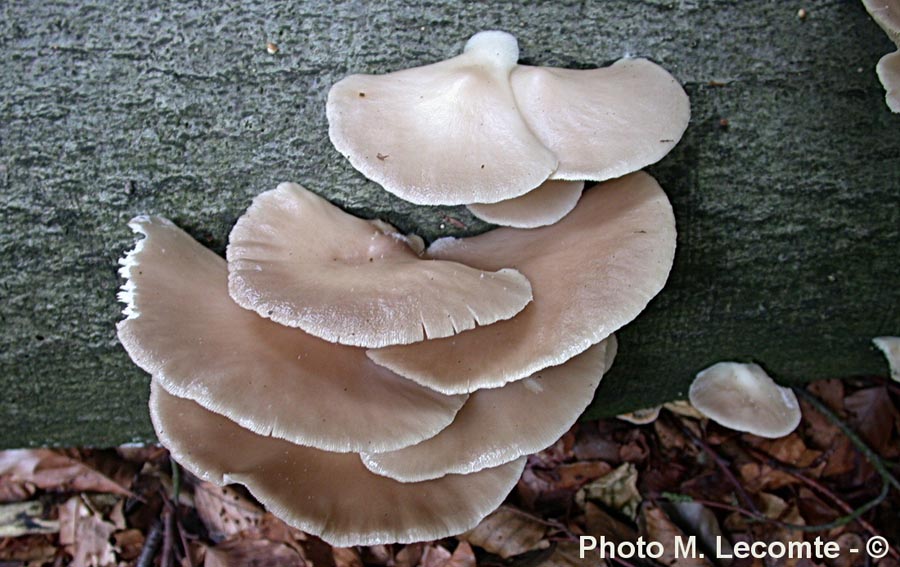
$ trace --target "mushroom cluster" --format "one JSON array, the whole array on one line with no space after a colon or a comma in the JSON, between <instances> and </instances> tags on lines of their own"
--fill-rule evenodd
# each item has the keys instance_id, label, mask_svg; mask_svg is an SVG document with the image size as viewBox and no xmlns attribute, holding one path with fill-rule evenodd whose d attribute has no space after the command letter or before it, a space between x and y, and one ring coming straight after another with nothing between
<instances>
[{"instance_id":1,"label":"mushroom cluster","mask_svg":"<svg viewBox=\"0 0 900 567\"><path fill-rule=\"evenodd\" d=\"M482 32L470 40L463 55L444 62L378 77L351 77L333 86L327 107L332 140L365 174L417 202L465 203L477 214L535 228L502 227L472 238L441 238L430 245L383 222L354 218L301 186L287 182L258 196L230 233L226 259L219 258L165 218L148 216L133 218L130 228L144 236L122 261L124 318L118 325L119 339L135 362L152 376L150 412L158 437L179 463L201 478L218 483L240 483L285 521L338 546L427 540L460 534L497 507L517 482L528 455L554 443L587 407L616 354L615 331L635 318L664 285L675 255L675 223L670 203L653 177L635 170L661 158L683 133L688 119L687 96L666 72L645 60L628 60L591 72L519 66L516 40L504 32ZM583 180L610 179L582 194Z\"/></svg>"}]
</instances>

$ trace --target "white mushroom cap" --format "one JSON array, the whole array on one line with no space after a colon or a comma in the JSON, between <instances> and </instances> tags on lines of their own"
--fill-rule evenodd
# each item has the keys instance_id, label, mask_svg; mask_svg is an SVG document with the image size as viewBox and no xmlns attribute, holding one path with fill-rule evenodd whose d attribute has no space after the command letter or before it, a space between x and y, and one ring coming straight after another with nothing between
<instances>
[{"instance_id":1,"label":"white mushroom cap","mask_svg":"<svg viewBox=\"0 0 900 567\"><path fill-rule=\"evenodd\" d=\"M251 433L226 418L208 411L191 401L169 395L154 382L151 388L150 413L159 439L171 452L175 460L201 478L219 484L235 482L242 484L273 513L295 527L318 536L334 546L370 545L431 540L456 535L473 527L500 504L516 483L524 467L525 458L469 475L449 475L437 480L406 484L373 474L364 467L358 455L326 452Z\"/></svg>"},{"instance_id":2,"label":"white mushroom cap","mask_svg":"<svg viewBox=\"0 0 900 567\"><path fill-rule=\"evenodd\" d=\"M885 336L883 337L877 337L872 340L875 346L884 353L889 365L891 377L894 381L900 382L900 337L893 337Z\"/></svg>"},{"instance_id":3,"label":"white mushroom cap","mask_svg":"<svg viewBox=\"0 0 900 567\"><path fill-rule=\"evenodd\" d=\"M692 405L703 414L720 424L735 430L749 432L761 437L774 438L785 436L794 430L801 421L801 410L795 394L789 388L779 387L759 365L731 362L720 362L698 373L689 390L689 398Z\"/></svg>"},{"instance_id":4,"label":"white mushroom cap","mask_svg":"<svg viewBox=\"0 0 900 567\"><path fill-rule=\"evenodd\" d=\"M537 188L517 198L490 204L471 204L466 206L473 215L480 219L490 223L518 228L535 228L556 223L576 206L584 187L584 181L570 181L548 180Z\"/></svg>"},{"instance_id":5,"label":"white mushroom cap","mask_svg":"<svg viewBox=\"0 0 900 567\"><path fill-rule=\"evenodd\" d=\"M622 414L615 416L619 419L636 425L644 425L652 423L658 419L662 406L652 406L654 407L645 408Z\"/></svg>"},{"instance_id":6,"label":"white mushroom cap","mask_svg":"<svg viewBox=\"0 0 900 567\"><path fill-rule=\"evenodd\" d=\"M450 423L466 397L448 397L412 383L369 361L362 349L331 344L298 330L280 326L238 306L228 296L226 262L168 221L158 217L138 217L129 226L145 236L123 262L123 274L127 279L122 295L128 317L118 324L118 337L132 359L172 394L194 400L207 409L225 415L249 430L332 451L394 450L433 436Z\"/></svg>"},{"instance_id":7,"label":"white mushroom cap","mask_svg":"<svg viewBox=\"0 0 900 567\"><path fill-rule=\"evenodd\" d=\"M227 251L230 295L238 304L280 324L300 329L328 341L357 346L376 347L416 342L429 338L440 338L514 316L532 299L530 283L521 273L510 269L488 272L457 263L422 258L407 238L386 223L365 221L347 214L320 197L293 183L282 183L277 189L260 194L232 230Z\"/></svg>"},{"instance_id":8,"label":"white mushroom cap","mask_svg":"<svg viewBox=\"0 0 900 567\"><path fill-rule=\"evenodd\" d=\"M364 465L375 473L405 482L414 482L437 478L449 473L467 474L511 461L521 456L540 451L553 443L571 427L590 402L615 350L615 337L611 337L561 365L543 370L527 378L496 389L483 389L472 393L452 424L434 437L415 445L391 452L362 454Z\"/></svg>"},{"instance_id":9,"label":"white mushroom cap","mask_svg":"<svg viewBox=\"0 0 900 567\"><path fill-rule=\"evenodd\" d=\"M538 137L559 158L559 164L551 179L600 181L615 178L640 169L658 161L668 153L682 137L690 119L690 106L688 97L675 78L661 67L645 59L623 59L606 68L579 70L524 66L518 66L511 75L512 88L525 120Z\"/></svg>"},{"instance_id":10,"label":"white mushroom cap","mask_svg":"<svg viewBox=\"0 0 900 567\"><path fill-rule=\"evenodd\" d=\"M881 58L876 66L876 72L880 80L886 91L885 99L887 105L892 112L896 113L900 113L900 50L885 55Z\"/></svg>"},{"instance_id":11,"label":"white mushroom cap","mask_svg":"<svg viewBox=\"0 0 900 567\"><path fill-rule=\"evenodd\" d=\"M557 159L533 134L518 111L508 77L518 59L518 47L514 37L504 32L491 31L477 34L470 39L463 54L438 63L381 75L352 75L336 83L329 92L326 108L331 141L339 152L346 156L354 167L395 195L420 205L486 203L514 198L540 185L556 169Z\"/></svg>"},{"instance_id":12,"label":"white mushroom cap","mask_svg":"<svg viewBox=\"0 0 900 567\"><path fill-rule=\"evenodd\" d=\"M634 319L663 287L671 267L675 249L675 223L670 203L656 181L646 173L640 172L599 185L585 192L575 209L555 225L529 230L501 228L471 238L438 240L427 250L432 257L457 261L486 271L509 265L524 273L531 283L535 300L514 318L444 339L368 351L369 358L419 383L445 393L458 393L498 387L572 358Z\"/></svg>"}]
</instances>

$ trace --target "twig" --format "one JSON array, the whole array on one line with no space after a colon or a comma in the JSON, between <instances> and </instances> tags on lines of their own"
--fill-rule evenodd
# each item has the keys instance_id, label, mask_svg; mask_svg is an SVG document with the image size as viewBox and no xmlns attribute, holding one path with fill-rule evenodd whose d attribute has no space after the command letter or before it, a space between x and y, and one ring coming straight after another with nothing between
<instances>
[{"instance_id":1,"label":"twig","mask_svg":"<svg viewBox=\"0 0 900 567\"><path fill-rule=\"evenodd\" d=\"M163 512L163 518L164 530L162 552L160 563L160 567L172 567L173 549L173 516L170 508L166 507Z\"/></svg>"},{"instance_id":2,"label":"twig","mask_svg":"<svg viewBox=\"0 0 900 567\"><path fill-rule=\"evenodd\" d=\"M153 524L147 537L146 542L142 550L135 567L152 567L156 555L162 540L162 521L156 520Z\"/></svg>"}]
</instances>

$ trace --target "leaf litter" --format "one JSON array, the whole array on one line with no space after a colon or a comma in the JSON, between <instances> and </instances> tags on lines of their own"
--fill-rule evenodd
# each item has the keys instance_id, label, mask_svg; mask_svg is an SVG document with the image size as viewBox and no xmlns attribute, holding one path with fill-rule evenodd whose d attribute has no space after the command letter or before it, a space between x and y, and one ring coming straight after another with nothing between
<instances>
[{"instance_id":1,"label":"leaf litter","mask_svg":"<svg viewBox=\"0 0 900 567\"><path fill-rule=\"evenodd\" d=\"M666 403L656 419L641 426L616 419L581 422L545 451L530 457L522 478L504 505L467 533L440 541L335 549L319 539L287 525L261 507L241 486L219 487L195 478L171 463L162 447L125 447L114 450L42 449L0 451L0 566L149 567L366 567L535 567L671 565L682 567L846 567L857 565L900 567L897 545L900 540L900 487L896 483L900 450L900 389L887 379L874 377L845 381L830 380L810 384L802 396L803 421L795 432L775 440L734 432L702 418L685 402ZM716 559L711 549L719 537L726 549L739 542L811 540L817 536L837 542L843 550L864 548L870 537L885 537L892 545L887 556L877 561L847 552L828 562L784 559ZM580 558L578 540L583 534L615 542L660 541L666 553L654 561L603 559L595 550ZM690 560L673 557L675 537L695 536L707 558Z\"/></svg>"}]
</instances>

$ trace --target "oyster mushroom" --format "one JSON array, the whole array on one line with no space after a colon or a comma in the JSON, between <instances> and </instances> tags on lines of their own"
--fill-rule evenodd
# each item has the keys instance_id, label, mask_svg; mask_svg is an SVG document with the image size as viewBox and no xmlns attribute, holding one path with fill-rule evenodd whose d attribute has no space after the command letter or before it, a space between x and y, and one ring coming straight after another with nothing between
<instances>
[{"instance_id":1,"label":"oyster mushroom","mask_svg":"<svg viewBox=\"0 0 900 567\"><path fill-rule=\"evenodd\" d=\"M528 230L500 228L472 238L436 240L427 251L431 257L456 261L487 271L510 265L523 273L531 281L534 301L515 317L448 338L366 351L372 360L423 385L447 394L470 392L483 388L494 388L528 376L544 368L559 365L602 340L637 316L665 284L673 260L675 247L675 226L671 206L661 188L650 175L640 172L599 185L585 192L574 210L555 225Z\"/></svg>"},{"instance_id":2,"label":"oyster mushroom","mask_svg":"<svg viewBox=\"0 0 900 567\"><path fill-rule=\"evenodd\" d=\"M662 68L644 59L623 60L607 68L581 71L516 65L519 52L516 39L506 32L488 31L475 34L467 43L463 54L443 62L381 75L352 75L333 85L326 106L331 142L358 170L396 196L421 205L491 204L520 197L550 179L601 181L623 175L660 160L678 141L687 126L690 112L688 98L675 79Z\"/></svg>"},{"instance_id":3,"label":"oyster mushroom","mask_svg":"<svg viewBox=\"0 0 900 567\"><path fill-rule=\"evenodd\" d=\"M876 65L876 72L886 91L886 103L892 112L900 114L900 50L884 55ZM875 21L885 32L895 45L900 49L900 0L862 0L865 8Z\"/></svg>"},{"instance_id":4,"label":"oyster mushroom","mask_svg":"<svg viewBox=\"0 0 900 567\"><path fill-rule=\"evenodd\" d=\"M465 396L446 396L417 385L367 360L363 349L332 344L295 329L283 327L236 305L228 294L226 262L168 221L159 217L137 217L130 224L134 231L146 235L124 259L122 273L127 279L120 297L126 304L126 318L118 324L118 337L132 359L173 395L192 399L207 409L226 416L256 434L276 436L297 443L331 451L392 450L425 440L449 425L464 402Z\"/></svg>"},{"instance_id":5,"label":"oyster mushroom","mask_svg":"<svg viewBox=\"0 0 900 567\"><path fill-rule=\"evenodd\" d=\"M509 268L485 272L456 262L421 258L421 240L403 236L387 223L366 221L352 216L298 185L284 182L277 189L260 194L232 230L227 253L230 295L238 304L280 324L298 328L327 341L356 346L379 347L444 337L514 316L532 299L530 283L522 274Z\"/></svg>"},{"instance_id":6,"label":"oyster mushroom","mask_svg":"<svg viewBox=\"0 0 900 567\"><path fill-rule=\"evenodd\" d=\"M548 180L537 188L517 198L490 204L471 204L466 207L476 217L490 223L518 228L535 228L556 223L575 207L583 191L584 182L572 181Z\"/></svg>"},{"instance_id":7,"label":"oyster mushroom","mask_svg":"<svg viewBox=\"0 0 900 567\"><path fill-rule=\"evenodd\" d=\"M355 454L327 452L252 433L220 415L207 410L192 401L170 395L154 381L151 387L150 414L159 439L170 451L175 460L200 478L217 484L238 483L245 485L255 497L273 513L295 527L318 536L334 546L372 545L432 540L459 534L471 528L500 504L516 483L524 468L525 458L469 475L448 475L440 479L419 483L404 484L369 472Z\"/></svg>"},{"instance_id":8,"label":"oyster mushroom","mask_svg":"<svg viewBox=\"0 0 900 567\"><path fill-rule=\"evenodd\" d=\"M889 365L890 373L891 378L895 381L900 382L900 337L895 337L886 336L882 337L877 337L872 340L875 345L885 356Z\"/></svg>"},{"instance_id":9,"label":"oyster mushroom","mask_svg":"<svg viewBox=\"0 0 900 567\"><path fill-rule=\"evenodd\" d=\"M553 443L569 429L591 401L603 375L612 363L616 349L615 336L607 339L561 365L543 370L525 379L508 384L500 388L479 390L471 395L450 426L428 440L396 451L381 453L363 453L362 458L365 466L375 473L405 482L415 482L441 477L448 473L467 474L508 462L521 456L540 451Z\"/></svg>"},{"instance_id":10,"label":"oyster mushroom","mask_svg":"<svg viewBox=\"0 0 900 567\"><path fill-rule=\"evenodd\" d=\"M759 365L731 362L720 362L698 373L689 390L689 399L694 408L714 421L732 429L751 433L761 437L774 438L785 436L794 430L802 418L799 404L793 391L777 385Z\"/></svg>"}]
</instances>

